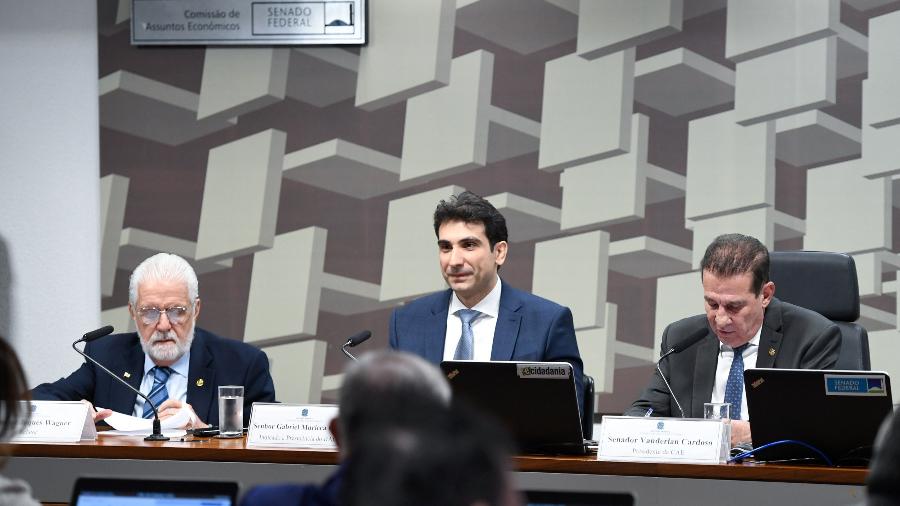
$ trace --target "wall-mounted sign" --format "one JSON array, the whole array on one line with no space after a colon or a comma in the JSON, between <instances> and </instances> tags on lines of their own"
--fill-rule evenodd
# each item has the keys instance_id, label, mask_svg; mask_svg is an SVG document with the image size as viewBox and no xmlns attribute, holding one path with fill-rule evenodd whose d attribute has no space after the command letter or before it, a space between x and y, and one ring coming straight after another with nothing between
<instances>
[{"instance_id":1,"label":"wall-mounted sign","mask_svg":"<svg viewBox=\"0 0 900 506\"><path fill-rule=\"evenodd\" d=\"M132 0L131 44L136 45L362 45L366 43L366 0L270 1L234 0Z\"/></svg>"}]
</instances>

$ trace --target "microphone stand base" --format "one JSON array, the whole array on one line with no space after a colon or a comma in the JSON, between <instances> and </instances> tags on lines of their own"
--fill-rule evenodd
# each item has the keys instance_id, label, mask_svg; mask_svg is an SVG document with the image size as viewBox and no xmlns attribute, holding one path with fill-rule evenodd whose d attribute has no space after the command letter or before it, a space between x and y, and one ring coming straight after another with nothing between
<instances>
[{"instance_id":1,"label":"microphone stand base","mask_svg":"<svg viewBox=\"0 0 900 506\"><path fill-rule=\"evenodd\" d=\"M170 439L162 434L156 433L154 433L144 438L145 441L169 441Z\"/></svg>"}]
</instances>

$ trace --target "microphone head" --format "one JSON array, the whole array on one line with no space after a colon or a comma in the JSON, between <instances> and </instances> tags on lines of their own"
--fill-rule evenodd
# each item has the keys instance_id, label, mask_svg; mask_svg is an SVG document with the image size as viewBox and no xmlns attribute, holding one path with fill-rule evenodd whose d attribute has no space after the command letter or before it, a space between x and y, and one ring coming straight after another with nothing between
<instances>
[{"instance_id":1,"label":"microphone head","mask_svg":"<svg viewBox=\"0 0 900 506\"><path fill-rule=\"evenodd\" d=\"M364 330L348 338L347 345L351 347L355 347L365 341L371 337L371 331L367 330Z\"/></svg>"},{"instance_id":2,"label":"microphone head","mask_svg":"<svg viewBox=\"0 0 900 506\"><path fill-rule=\"evenodd\" d=\"M110 334L114 331L114 327L110 325L105 326L97 329L84 334L81 341L89 342L100 338Z\"/></svg>"}]
</instances>

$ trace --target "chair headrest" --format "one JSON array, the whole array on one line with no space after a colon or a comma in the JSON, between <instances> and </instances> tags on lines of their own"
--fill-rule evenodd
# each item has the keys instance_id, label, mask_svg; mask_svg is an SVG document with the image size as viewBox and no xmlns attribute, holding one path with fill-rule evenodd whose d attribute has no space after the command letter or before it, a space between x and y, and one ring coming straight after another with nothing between
<instances>
[{"instance_id":1,"label":"chair headrest","mask_svg":"<svg viewBox=\"0 0 900 506\"><path fill-rule=\"evenodd\" d=\"M770 255L770 278L776 284L775 296L781 300L815 311L832 320L851 322L858 320L860 308L857 273L854 260L848 255L840 253L812 251L772 251Z\"/></svg>"}]
</instances>

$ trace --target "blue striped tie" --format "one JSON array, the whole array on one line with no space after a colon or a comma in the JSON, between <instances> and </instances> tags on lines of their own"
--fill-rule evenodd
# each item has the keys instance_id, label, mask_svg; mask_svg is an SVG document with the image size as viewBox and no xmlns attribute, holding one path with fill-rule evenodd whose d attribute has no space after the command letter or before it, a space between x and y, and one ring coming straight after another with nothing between
<instances>
[{"instance_id":1,"label":"blue striped tie","mask_svg":"<svg viewBox=\"0 0 900 506\"><path fill-rule=\"evenodd\" d=\"M150 393L148 397L154 406L158 406L169 398L169 395L166 387L166 383L173 370L168 367L163 367L155 366L149 372L153 374L154 380ZM150 404L146 402L144 404L143 418L148 419L154 417L154 412Z\"/></svg>"},{"instance_id":2,"label":"blue striped tie","mask_svg":"<svg viewBox=\"0 0 900 506\"><path fill-rule=\"evenodd\" d=\"M730 411L730 418L734 420L739 420L741 415L743 387L743 374L744 370L743 355L743 351L750 345L747 343L734 349L734 356L727 380L724 398L724 402L731 404Z\"/></svg>"},{"instance_id":3,"label":"blue striped tie","mask_svg":"<svg viewBox=\"0 0 900 506\"><path fill-rule=\"evenodd\" d=\"M454 355L454 360L470 360L473 358L474 346L474 337L471 325L472 321L482 313L472 309L460 309L455 314L461 319L462 325L462 333Z\"/></svg>"}]
</instances>

